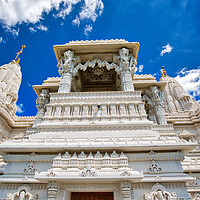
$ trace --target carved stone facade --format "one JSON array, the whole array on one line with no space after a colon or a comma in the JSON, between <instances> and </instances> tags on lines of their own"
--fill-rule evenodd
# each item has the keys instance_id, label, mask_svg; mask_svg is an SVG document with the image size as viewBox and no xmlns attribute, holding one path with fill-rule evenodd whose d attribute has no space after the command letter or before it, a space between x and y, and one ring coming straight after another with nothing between
<instances>
[{"instance_id":1,"label":"carved stone facade","mask_svg":"<svg viewBox=\"0 0 200 200\"><path fill-rule=\"evenodd\" d=\"M15 200L70 200L78 192L86 194L105 193L111 194L114 200L179 200L200 199L200 151L198 147L200 130L200 107L183 89L177 81L170 77L164 76L158 83L152 75L135 75L139 45L140 44L123 40L83 41L71 42L67 44L54 46L60 77L46 79L43 84L32 86L38 96L36 101L38 114L34 117L19 117L15 115L18 92L21 80L20 66L14 61L0 68L0 136L1 141L0 146L0 199Z\"/></svg>"}]
</instances>

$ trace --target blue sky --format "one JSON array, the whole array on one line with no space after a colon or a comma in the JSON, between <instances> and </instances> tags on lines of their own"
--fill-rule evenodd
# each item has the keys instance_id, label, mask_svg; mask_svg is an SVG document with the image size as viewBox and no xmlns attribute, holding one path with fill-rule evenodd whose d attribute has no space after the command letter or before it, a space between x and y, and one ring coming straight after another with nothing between
<instances>
[{"instance_id":1,"label":"blue sky","mask_svg":"<svg viewBox=\"0 0 200 200\"><path fill-rule=\"evenodd\" d=\"M42 84L43 80L53 76L59 76L56 65L57 63L53 50L53 45L67 43L73 40L117 39L124 39L131 42L140 42L140 47L137 68L138 66L137 74L153 74L159 81L160 75L160 69L164 65L169 76L176 77L178 81L182 83L184 88L197 100L199 100L200 88L200 47L200 0L94 0L0 0L0 65L8 63L14 59L15 53L20 50L22 45L26 45L26 47L21 55L22 81L19 93L18 106L18 111L17 115L36 115L35 101L37 97L32 88L32 85Z\"/></svg>"}]
</instances>

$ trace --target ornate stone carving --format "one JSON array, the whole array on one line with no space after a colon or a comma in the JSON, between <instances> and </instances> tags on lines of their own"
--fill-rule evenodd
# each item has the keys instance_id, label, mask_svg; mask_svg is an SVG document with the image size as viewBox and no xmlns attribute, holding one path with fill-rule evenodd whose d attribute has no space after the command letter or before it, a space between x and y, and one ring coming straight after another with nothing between
<instances>
[{"instance_id":1,"label":"ornate stone carving","mask_svg":"<svg viewBox=\"0 0 200 200\"><path fill-rule=\"evenodd\" d=\"M30 174L34 174L36 170L35 165L32 161L23 171L24 171L24 173Z\"/></svg>"},{"instance_id":2,"label":"ornate stone carving","mask_svg":"<svg viewBox=\"0 0 200 200\"><path fill-rule=\"evenodd\" d=\"M18 93L21 82L21 76L22 78L20 67L15 61L12 61L11 63L4 65L0 67L0 101L5 103L5 107L6 105L13 116L14 115L16 111L16 102L18 98ZM6 110L8 113L7 109Z\"/></svg>"},{"instance_id":3,"label":"ornate stone carving","mask_svg":"<svg viewBox=\"0 0 200 200\"><path fill-rule=\"evenodd\" d=\"M80 175L83 177L92 177L97 176L97 174L94 168L92 168L89 166L87 166L87 167L83 169Z\"/></svg>"},{"instance_id":4,"label":"ornate stone carving","mask_svg":"<svg viewBox=\"0 0 200 200\"><path fill-rule=\"evenodd\" d=\"M131 200L131 182L127 181L123 181L122 183L121 181L121 188L122 196L122 200Z\"/></svg>"},{"instance_id":5,"label":"ornate stone carving","mask_svg":"<svg viewBox=\"0 0 200 200\"><path fill-rule=\"evenodd\" d=\"M36 106L38 110L37 114L35 118L35 123L34 121L33 127L36 127L37 124L41 122L46 111L46 105L49 101L50 100L49 89L43 89L42 91L36 100L36 102L37 106Z\"/></svg>"},{"instance_id":6,"label":"ornate stone carving","mask_svg":"<svg viewBox=\"0 0 200 200\"><path fill-rule=\"evenodd\" d=\"M121 76L121 86L123 91L134 91L134 88L132 79L131 75L135 72L136 68L135 65L137 64L136 60L133 56L129 55L129 50L127 48L123 48L119 50L119 56L114 56L113 59L118 65L117 70L116 70Z\"/></svg>"},{"instance_id":7,"label":"ornate stone carving","mask_svg":"<svg viewBox=\"0 0 200 200\"><path fill-rule=\"evenodd\" d=\"M144 195L144 199L147 200L176 200L178 199L176 193L172 192L174 193L167 192L164 187L160 184L156 183L158 184L155 184L152 188L152 192L149 193L145 192Z\"/></svg>"},{"instance_id":8,"label":"ornate stone carving","mask_svg":"<svg viewBox=\"0 0 200 200\"><path fill-rule=\"evenodd\" d=\"M200 200L200 193L198 192L193 193L191 194L192 200Z\"/></svg>"},{"instance_id":9,"label":"ornate stone carving","mask_svg":"<svg viewBox=\"0 0 200 200\"><path fill-rule=\"evenodd\" d=\"M5 170L7 163L6 164L3 160L3 158L0 154L0 175L4 174L4 170Z\"/></svg>"},{"instance_id":10,"label":"ornate stone carving","mask_svg":"<svg viewBox=\"0 0 200 200\"><path fill-rule=\"evenodd\" d=\"M162 95L161 91L158 90L157 86L150 86L150 90L146 90L145 92L146 96L146 99L144 95L143 100L147 100L148 103L150 107L149 108L154 110L154 112L158 125L166 125L167 123L166 118L165 118L163 109L162 104Z\"/></svg>"},{"instance_id":11,"label":"ornate stone carving","mask_svg":"<svg viewBox=\"0 0 200 200\"><path fill-rule=\"evenodd\" d=\"M162 171L162 170L154 160L152 161L151 161L150 165L147 169L148 173L161 173Z\"/></svg>"},{"instance_id":12,"label":"ornate stone carving","mask_svg":"<svg viewBox=\"0 0 200 200\"><path fill-rule=\"evenodd\" d=\"M75 71L75 67L74 69L75 63L80 62L80 57L76 56L75 58L74 53L74 51L68 50L64 53L64 58L60 60L57 66L59 69L59 73L61 76L60 87L59 85L58 93L69 93L71 89L72 77L76 70Z\"/></svg>"},{"instance_id":13,"label":"ornate stone carving","mask_svg":"<svg viewBox=\"0 0 200 200\"><path fill-rule=\"evenodd\" d=\"M109 156L107 152L106 152L104 156L102 158L102 154L98 151L93 157L91 151L89 155L86 155L83 151L77 156L76 152L75 152L72 157L67 151L62 157L60 153L56 158L53 159L53 168L58 168L65 169L71 167L71 168L86 169L88 165L89 166L93 168L100 168L107 167L115 169L118 168L128 167L128 159L123 153L123 151L120 155L113 151L113 153Z\"/></svg>"},{"instance_id":14,"label":"ornate stone carving","mask_svg":"<svg viewBox=\"0 0 200 200\"><path fill-rule=\"evenodd\" d=\"M14 194L8 193L6 199L7 200L37 200L38 198L38 194L36 194L32 191L30 186L28 185L23 185L19 187L17 192L13 193Z\"/></svg>"},{"instance_id":15,"label":"ornate stone carving","mask_svg":"<svg viewBox=\"0 0 200 200\"><path fill-rule=\"evenodd\" d=\"M58 190L58 186L57 182L53 181L51 181L48 183L47 190L47 200L56 200L56 198Z\"/></svg>"}]
</instances>

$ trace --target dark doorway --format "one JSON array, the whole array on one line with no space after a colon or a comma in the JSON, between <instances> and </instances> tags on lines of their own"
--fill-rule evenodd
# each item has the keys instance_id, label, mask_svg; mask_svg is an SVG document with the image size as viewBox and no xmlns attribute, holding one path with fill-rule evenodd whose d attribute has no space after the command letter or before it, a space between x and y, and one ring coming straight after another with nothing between
<instances>
[{"instance_id":1,"label":"dark doorway","mask_svg":"<svg viewBox=\"0 0 200 200\"><path fill-rule=\"evenodd\" d=\"M111 192L72 192L71 195L71 200L113 200L113 193Z\"/></svg>"}]
</instances>

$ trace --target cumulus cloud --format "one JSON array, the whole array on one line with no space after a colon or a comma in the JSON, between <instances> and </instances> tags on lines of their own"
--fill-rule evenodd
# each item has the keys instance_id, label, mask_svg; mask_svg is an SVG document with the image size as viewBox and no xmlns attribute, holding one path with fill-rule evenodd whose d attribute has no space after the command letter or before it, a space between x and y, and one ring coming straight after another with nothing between
<instances>
[{"instance_id":1,"label":"cumulus cloud","mask_svg":"<svg viewBox=\"0 0 200 200\"><path fill-rule=\"evenodd\" d=\"M3 43L3 37L0 37L0 43Z\"/></svg>"},{"instance_id":2,"label":"cumulus cloud","mask_svg":"<svg viewBox=\"0 0 200 200\"><path fill-rule=\"evenodd\" d=\"M90 25L86 25L84 29L84 33L87 37L89 33L90 32L92 31L92 26Z\"/></svg>"},{"instance_id":3,"label":"cumulus cloud","mask_svg":"<svg viewBox=\"0 0 200 200\"><path fill-rule=\"evenodd\" d=\"M194 98L199 96L200 94L200 67L199 67L196 69L186 70L188 69L184 68L178 72L178 74L175 78L183 87L187 93L191 94Z\"/></svg>"},{"instance_id":4,"label":"cumulus cloud","mask_svg":"<svg viewBox=\"0 0 200 200\"><path fill-rule=\"evenodd\" d=\"M23 107L23 104L17 104L17 111L15 112L20 113L24 113L25 111Z\"/></svg>"},{"instance_id":5,"label":"cumulus cloud","mask_svg":"<svg viewBox=\"0 0 200 200\"><path fill-rule=\"evenodd\" d=\"M142 72L144 67L143 65L139 65L139 72Z\"/></svg>"},{"instance_id":6,"label":"cumulus cloud","mask_svg":"<svg viewBox=\"0 0 200 200\"><path fill-rule=\"evenodd\" d=\"M54 10L55 12L54 16L57 18L59 17L64 18L72 12L73 6L79 3L79 2L83 2L83 6L78 9L78 15L76 15L76 19L73 20L73 24L79 25L81 20L90 20L94 22L98 16L102 13L104 6L102 0L41 0L16 0L18 1L12 0L0 0L0 21L6 29L14 32L12 33L16 35L19 33L10 28L23 23L31 23L33 24L40 23L44 16L44 14L48 14ZM36 29L32 27L29 31L35 32ZM39 29L42 27L38 28Z\"/></svg>"},{"instance_id":7,"label":"cumulus cloud","mask_svg":"<svg viewBox=\"0 0 200 200\"><path fill-rule=\"evenodd\" d=\"M172 51L173 47L168 43L167 45L162 47L163 48L160 54L162 56L166 53L170 53Z\"/></svg>"}]
</instances>

